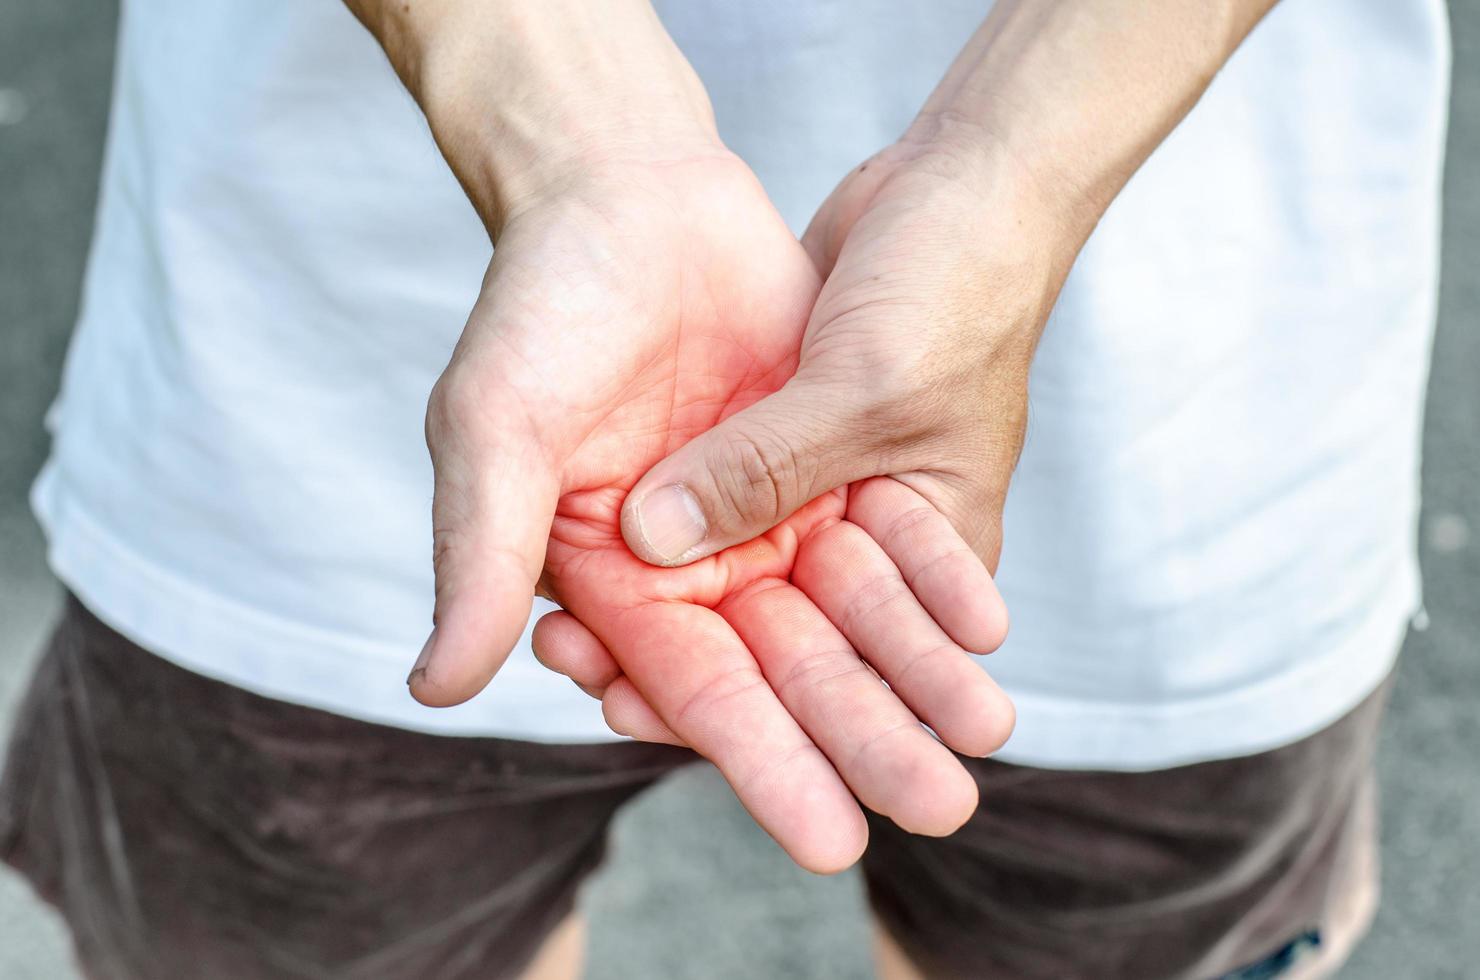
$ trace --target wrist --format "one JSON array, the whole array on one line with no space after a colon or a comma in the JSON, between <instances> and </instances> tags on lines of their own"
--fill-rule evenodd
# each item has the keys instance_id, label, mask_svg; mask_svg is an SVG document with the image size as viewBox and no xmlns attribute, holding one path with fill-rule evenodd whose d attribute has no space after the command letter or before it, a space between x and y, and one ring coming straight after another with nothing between
<instances>
[{"instance_id":1,"label":"wrist","mask_svg":"<svg viewBox=\"0 0 1480 980\"><path fill-rule=\"evenodd\" d=\"M897 144L907 167L933 172L954 186L956 195L981 218L990 215L991 238L1008 246L1030 246L1066 257L1065 273L1108 204L1093 192L1091 181L1080 180L1065 167L1020 149L989 125L963 113L936 110L921 112Z\"/></svg>"},{"instance_id":2,"label":"wrist","mask_svg":"<svg viewBox=\"0 0 1480 980\"><path fill-rule=\"evenodd\" d=\"M928 229L929 236L949 243L962 280L996 282L995 292L1022 292L1021 301L1035 307L1045 298L1050 306L1098 217L1088 207L975 127L958 119L918 121L903 137L876 157L888 170L875 200L888 197L914 227Z\"/></svg>"},{"instance_id":3,"label":"wrist","mask_svg":"<svg viewBox=\"0 0 1480 980\"><path fill-rule=\"evenodd\" d=\"M1227 0L1191 5L1174 0L1105 0L1095 3L1044 4L1026 0L999 0L931 96L904 141L942 149L1000 189L1004 181L1032 192L1031 212L1049 217L1077 250L1116 195L1151 152L1192 107L1220 67L1274 0Z\"/></svg>"},{"instance_id":4,"label":"wrist","mask_svg":"<svg viewBox=\"0 0 1480 980\"><path fill-rule=\"evenodd\" d=\"M727 154L716 133L710 104L701 82L663 29L647 0L615 0L600 4L554 0L508 0L497 5L464 0L445 0L413 8L398 4L376 31L402 78L425 113L437 143L495 239L514 213L567 191L594 175Z\"/></svg>"}]
</instances>

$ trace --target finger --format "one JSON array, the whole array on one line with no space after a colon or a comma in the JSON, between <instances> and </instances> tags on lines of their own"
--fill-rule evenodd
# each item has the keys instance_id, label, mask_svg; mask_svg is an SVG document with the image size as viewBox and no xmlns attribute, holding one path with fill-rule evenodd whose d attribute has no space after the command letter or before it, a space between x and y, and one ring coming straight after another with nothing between
<instances>
[{"instance_id":1,"label":"finger","mask_svg":"<svg viewBox=\"0 0 1480 980\"><path fill-rule=\"evenodd\" d=\"M653 565L682 565L763 534L817 496L858 479L873 475L876 458L864 446L869 434L851 420L844 398L831 388L794 380L785 387L706 431L651 468L634 487L624 503L621 519L623 535L634 554Z\"/></svg>"},{"instance_id":2,"label":"finger","mask_svg":"<svg viewBox=\"0 0 1480 980\"><path fill-rule=\"evenodd\" d=\"M603 715L609 727L616 733L642 741L664 743L687 747L686 743L665 723L627 678L623 677L615 680L607 688L602 698Z\"/></svg>"},{"instance_id":3,"label":"finger","mask_svg":"<svg viewBox=\"0 0 1480 980\"><path fill-rule=\"evenodd\" d=\"M740 639L719 614L705 607L678 602L645 604L631 609L609 625L631 644L617 642L601 627L604 636L630 682L643 694L670 731L717 766L750 814L800 866L819 873L835 873L854 864L867 842L867 825L854 798L830 763L778 700Z\"/></svg>"},{"instance_id":4,"label":"finger","mask_svg":"<svg viewBox=\"0 0 1480 980\"><path fill-rule=\"evenodd\" d=\"M997 649L1007 636L1008 611L986 566L951 525L950 521L915 490L889 477L866 480L850 489L847 519L868 533L894 564L916 598L953 641L970 651L984 655Z\"/></svg>"},{"instance_id":5,"label":"finger","mask_svg":"<svg viewBox=\"0 0 1480 980\"><path fill-rule=\"evenodd\" d=\"M775 693L827 757L863 804L888 817L908 832L944 837L958 829L976 811L977 785L956 758L935 739L854 651L845 638L798 588L779 580L746 588L719 608L756 658Z\"/></svg>"},{"instance_id":6,"label":"finger","mask_svg":"<svg viewBox=\"0 0 1480 980\"><path fill-rule=\"evenodd\" d=\"M607 687L622 674L620 667L602 642L574 616L563 610L556 610L546 614L537 622L531 636L531 644L536 658L546 667L570 678L580 687L599 699Z\"/></svg>"},{"instance_id":7,"label":"finger","mask_svg":"<svg viewBox=\"0 0 1480 980\"><path fill-rule=\"evenodd\" d=\"M439 384L428 407L427 432L434 465L433 524L434 528L435 626L407 681L414 697L426 705L445 706L462 702L481 690L505 660L526 627L558 497L558 486L550 465L533 439L508 420L519 417L517 407L503 413L484 390L453 379L450 371Z\"/></svg>"},{"instance_id":8,"label":"finger","mask_svg":"<svg viewBox=\"0 0 1480 980\"><path fill-rule=\"evenodd\" d=\"M815 533L802 543L792 578L885 680L902 701L950 747L968 756L985 756L1001 747L1011 732L1015 715L1010 700L975 661L949 638L919 604L898 571L880 548L861 528L844 520Z\"/></svg>"}]
</instances>

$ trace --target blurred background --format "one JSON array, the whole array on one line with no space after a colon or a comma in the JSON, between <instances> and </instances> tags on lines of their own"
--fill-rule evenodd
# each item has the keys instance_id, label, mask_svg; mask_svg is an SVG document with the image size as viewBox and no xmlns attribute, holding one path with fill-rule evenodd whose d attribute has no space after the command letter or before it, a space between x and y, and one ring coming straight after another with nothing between
<instances>
[{"instance_id":1,"label":"blurred background","mask_svg":"<svg viewBox=\"0 0 1480 980\"><path fill-rule=\"evenodd\" d=\"M1341 976L1358 980L1480 977L1480 506L1480 177L1480 0L1451 0L1456 67L1447 177L1443 291L1425 440L1423 543L1427 615L1408 639L1380 755L1383 782L1383 902L1375 928ZM45 567L43 542L26 505L26 492L47 451L41 419L57 385L89 239L106 117L117 5L109 0L33 0L0 4L0 741L59 602L61 592ZM585 896L591 920L591 978L869 977L867 926L859 879L851 874L825 880L800 873L752 823L716 776L699 770L682 773L648 794L618 820L611 863ZM0 979L68 980L75 976L63 927L16 876L0 870Z\"/></svg>"}]
</instances>

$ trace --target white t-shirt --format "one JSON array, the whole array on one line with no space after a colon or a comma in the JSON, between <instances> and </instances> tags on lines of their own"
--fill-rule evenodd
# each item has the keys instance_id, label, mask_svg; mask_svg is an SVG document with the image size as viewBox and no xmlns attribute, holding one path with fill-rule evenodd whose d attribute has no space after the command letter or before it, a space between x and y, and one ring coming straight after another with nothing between
<instances>
[{"instance_id":1,"label":"white t-shirt","mask_svg":"<svg viewBox=\"0 0 1480 980\"><path fill-rule=\"evenodd\" d=\"M1387 672L1419 598L1414 544L1421 409L1434 316L1441 170L1449 55L1442 0L1284 0L1234 57L1200 104L1123 192L1084 251L1051 318L1032 376L1029 436L1008 504L1000 581L1015 624L1006 646L986 662L1019 704L1019 728L1002 758L1054 767L1148 768L1264 750L1316 731L1356 704ZM55 450L33 493L57 574L103 619L143 646L197 671L279 698L415 729L570 741L609 738L596 703L535 663L525 642L484 695L454 710L425 709L409 699L403 679L430 626L430 471L422 437L423 406L473 301L490 253L484 233L374 41L335 0L126 3L101 198L82 312L52 424ZM900 133L984 13L982 3L674 2L659 5L669 28L708 86L726 142L750 163L797 230L844 172Z\"/></svg>"}]
</instances>

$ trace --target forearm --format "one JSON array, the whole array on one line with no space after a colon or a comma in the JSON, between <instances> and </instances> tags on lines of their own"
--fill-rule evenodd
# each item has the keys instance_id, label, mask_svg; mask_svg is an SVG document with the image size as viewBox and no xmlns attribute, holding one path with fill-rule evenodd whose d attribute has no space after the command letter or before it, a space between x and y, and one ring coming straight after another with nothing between
<instances>
[{"instance_id":1,"label":"forearm","mask_svg":"<svg viewBox=\"0 0 1480 980\"><path fill-rule=\"evenodd\" d=\"M650 163L712 151L719 146L708 100L700 82L662 26L647 0L611 0L597 4L568 0L344 0L382 45L395 69L425 113L438 144L495 238L510 215L529 200L551 193L591 168L641 159Z\"/></svg>"},{"instance_id":2,"label":"forearm","mask_svg":"<svg viewBox=\"0 0 1480 980\"><path fill-rule=\"evenodd\" d=\"M1078 247L1126 181L1196 102L1217 71L1276 0L1210 0L1192 5L1182 0L1088 0L1069 2L1000 0L926 104L903 142L940 149L963 164L963 174L998 193L1005 182L1033 198L1016 216L1031 212L1055 224L1050 233Z\"/></svg>"}]
</instances>

